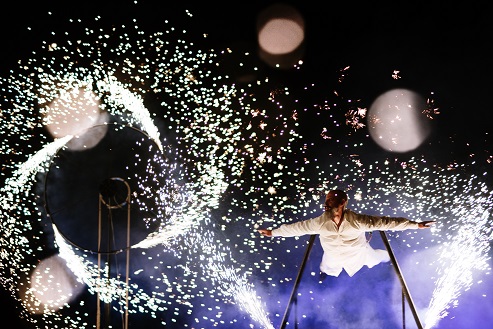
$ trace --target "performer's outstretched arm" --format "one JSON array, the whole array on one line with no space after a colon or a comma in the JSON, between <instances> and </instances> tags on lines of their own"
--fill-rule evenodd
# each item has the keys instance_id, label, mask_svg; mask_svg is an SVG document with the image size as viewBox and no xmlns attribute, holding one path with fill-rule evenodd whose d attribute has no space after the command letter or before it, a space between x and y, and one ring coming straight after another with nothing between
<instances>
[{"instance_id":1,"label":"performer's outstretched arm","mask_svg":"<svg viewBox=\"0 0 493 329\"><path fill-rule=\"evenodd\" d=\"M429 228L433 223L434 225L435 221L423 221L418 223L418 228L420 229Z\"/></svg>"},{"instance_id":2,"label":"performer's outstretched arm","mask_svg":"<svg viewBox=\"0 0 493 329\"><path fill-rule=\"evenodd\" d=\"M261 235L269 237L273 236L272 235L272 230L262 229L258 229L258 231Z\"/></svg>"}]
</instances>

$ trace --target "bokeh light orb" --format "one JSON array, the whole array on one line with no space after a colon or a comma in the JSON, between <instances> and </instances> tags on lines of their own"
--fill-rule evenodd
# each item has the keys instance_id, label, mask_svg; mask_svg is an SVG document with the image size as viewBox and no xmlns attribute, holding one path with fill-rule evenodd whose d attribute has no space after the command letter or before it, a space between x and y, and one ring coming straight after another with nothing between
<instances>
[{"instance_id":1,"label":"bokeh light orb","mask_svg":"<svg viewBox=\"0 0 493 329\"><path fill-rule=\"evenodd\" d=\"M39 262L31 274L29 282L29 288L24 292L23 301L25 307L33 314L39 314L56 311L60 309L69 303L83 292L85 285L77 281L76 277L66 264L65 260L58 255L54 255Z\"/></svg>"},{"instance_id":2,"label":"bokeh light orb","mask_svg":"<svg viewBox=\"0 0 493 329\"><path fill-rule=\"evenodd\" d=\"M275 4L264 9L260 14L257 21L258 33L258 43L262 50L273 55L284 55L292 52L301 45L305 37L304 22L303 18L296 8L283 4Z\"/></svg>"},{"instance_id":3,"label":"bokeh light orb","mask_svg":"<svg viewBox=\"0 0 493 329\"><path fill-rule=\"evenodd\" d=\"M45 105L40 108L44 126L53 138L61 138L72 134L74 138L66 147L75 150L79 150L92 147L97 144L105 132L101 131L100 138L94 139L94 134L90 135L89 139L84 136L88 129L104 122L108 119L108 115L100 110L100 101L96 94L89 88L81 86L73 88L61 89L57 97Z\"/></svg>"},{"instance_id":4,"label":"bokeh light orb","mask_svg":"<svg viewBox=\"0 0 493 329\"><path fill-rule=\"evenodd\" d=\"M423 113L426 108L426 102L424 98L417 93L406 89L393 89L382 94L374 100L368 112L368 127L371 138L382 148L388 151L402 153L414 150L420 146L429 135L431 131L430 123L425 114Z\"/></svg>"}]
</instances>

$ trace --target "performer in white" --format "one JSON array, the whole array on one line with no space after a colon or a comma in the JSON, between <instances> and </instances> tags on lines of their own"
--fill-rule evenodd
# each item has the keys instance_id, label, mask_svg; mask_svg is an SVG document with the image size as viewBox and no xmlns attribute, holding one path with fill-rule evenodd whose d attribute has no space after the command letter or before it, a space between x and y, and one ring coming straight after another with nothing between
<instances>
[{"instance_id":1,"label":"performer in white","mask_svg":"<svg viewBox=\"0 0 493 329\"><path fill-rule=\"evenodd\" d=\"M344 269L351 277L365 265L370 268L381 262L385 262L390 260L388 252L384 250L372 248L366 238L365 232L370 232L376 230L400 230L429 228L435 221L427 221L417 222L401 217L374 216L356 213L346 207L348 200L347 194L341 190L331 190L327 195L324 205L326 210L320 216L290 224L284 224L275 229L258 229L258 233L268 237L288 237L318 234L324 251L320 267L322 281L328 275L337 277Z\"/></svg>"}]
</instances>

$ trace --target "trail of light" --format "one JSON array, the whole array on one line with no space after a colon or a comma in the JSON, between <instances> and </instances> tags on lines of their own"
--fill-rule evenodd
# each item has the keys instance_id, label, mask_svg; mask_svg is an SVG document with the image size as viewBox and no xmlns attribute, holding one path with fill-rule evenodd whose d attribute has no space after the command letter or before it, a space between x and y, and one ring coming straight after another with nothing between
<instances>
[{"instance_id":1,"label":"trail of light","mask_svg":"<svg viewBox=\"0 0 493 329\"><path fill-rule=\"evenodd\" d=\"M41 150L33 155L14 172L12 176L7 179L4 186L0 190L0 226L2 234L0 236L0 245L2 246L0 254L0 266L3 271L8 270L12 277L19 278L24 271L23 266L24 255L18 250L29 250L30 240L26 237L35 232L30 232L33 228L30 222L23 219L23 215L30 212L22 206L22 195L28 195L31 188L32 188L34 175L38 172L44 170L53 154L64 145L72 137L67 137L55 141L47 145ZM16 282L11 282L7 284L10 279L4 276L0 276L0 282L13 291L17 289ZM26 233L27 235L16 236L22 232Z\"/></svg>"},{"instance_id":2,"label":"trail of light","mask_svg":"<svg viewBox=\"0 0 493 329\"><path fill-rule=\"evenodd\" d=\"M159 209L160 226L158 231L150 235L133 249L165 246L164 251L173 253L187 263L204 253L192 253L184 248L197 239L195 246L208 246L195 230L206 224L205 219L209 211L219 206L219 199L229 185L228 180L239 176L242 169L243 159L229 142L237 143L241 138L242 120L234 119L234 111L229 100L236 92L235 88L227 85L221 86L217 96L212 89L202 88L193 91L192 86L200 84L200 77L194 75L197 65L204 62L209 56L201 53L195 58L187 58L178 49L176 55L160 52L162 47L170 44L159 39L159 33L149 39L158 55L154 63L159 69L155 76L154 91L158 91L163 82L168 82L165 92L199 105L197 109L201 115L194 114L185 102L178 104L161 103L167 110L163 117L176 122L176 133L183 136L176 141L178 148L167 147L165 151L170 160L161 164L161 170L147 173L151 175L163 175L168 182L158 190L151 191L142 185L145 194L154 192L158 195L157 202L167 209ZM124 124L134 126L148 134L163 151L160 134L142 100L135 92L131 92L131 84L124 84L101 58L94 58L90 69L75 66L70 60L70 54L78 55L88 46L89 57L100 53L92 49L90 43L81 43L75 52L66 46L50 46L50 63L43 62L41 57L30 60L35 72L37 67L44 67L35 74L42 85L38 85L26 75L10 78L11 85L18 86L11 91L26 99L26 110L35 103L44 104L57 96L57 89L67 89L81 87L89 88L104 100L102 108ZM158 287L148 295L135 284L127 286L119 279L110 277L83 255L78 255L85 252L66 243L55 227L55 240L60 253L76 276L88 286L90 292L97 294L106 303L116 299L122 308L126 290L130 292L130 312L151 310L155 318L155 312L167 310L171 299L176 298L178 303L192 307L189 301L193 296L194 285L181 284L163 272L159 281L165 285L162 291ZM244 308L254 320L271 327L266 314L262 312L253 291L243 281L235 284L235 289L226 292L227 297L238 293L237 299L241 305L251 305ZM63 320L55 314L44 314L47 321L77 322L76 317L66 316ZM23 125L35 121L34 127L42 128L41 118L17 123L24 130ZM179 58L174 65L180 65L180 70L171 69L167 55ZM138 80L132 67L137 67L130 61L125 61L132 79ZM208 252L207 258L216 262L226 261L217 257L215 252ZM196 270L189 266L184 266L186 274L196 278ZM155 69L150 65L146 64L139 67L139 73L147 74L146 69ZM130 50L123 42L118 51L123 54ZM55 59L58 52L64 54L61 61L69 64L57 63ZM187 78L170 79L170 75L178 73ZM186 243L181 246L177 240L180 236ZM19 254L28 251L31 246L26 246ZM217 285L223 285L223 280L215 280ZM107 44L98 44L94 46L104 48ZM181 65L187 61L191 62L191 66ZM226 177L225 170L234 175ZM36 111L26 111L32 116ZM58 140L61 146L66 140ZM23 199L17 203L22 207ZM214 272L207 268L210 276ZM57 150L52 150L51 157Z\"/></svg>"},{"instance_id":3,"label":"trail of light","mask_svg":"<svg viewBox=\"0 0 493 329\"><path fill-rule=\"evenodd\" d=\"M457 207L453 213L454 217L459 219L456 231L442 247L443 249L438 259L442 266L429 306L426 313L425 320L426 328L432 328L438 324L439 320L447 316L449 307L457 307L461 293L466 290L473 284L474 272L489 269L488 260L489 243L488 238L491 233L491 229L488 229L490 219L491 200L475 196L469 198L468 203L464 206L463 200L457 203L463 205ZM465 251L467 251L467 257L463 256Z\"/></svg>"},{"instance_id":4,"label":"trail of light","mask_svg":"<svg viewBox=\"0 0 493 329\"><path fill-rule=\"evenodd\" d=\"M85 259L85 257L76 253L77 249L68 244L55 227L56 238L56 242L59 247L59 255L66 260L67 264L79 280L87 285L91 293L99 295L100 300L106 303L110 303L116 301L125 309L126 297L127 291L130 297L129 304L144 307L156 313L160 308L167 309L161 304L165 304L162 293L151 292L151 296L147 293L136 284L132 284L128 287L121 279L109 277L107 272L99 267L90 260ZM138 307L129 308L129 313L135 313Z\"/></svg>"},{"instance_id":5,"label":"trail of light","mask_svg":"<svg viewBox=\"0 0 493 329\"><path fill-rule=\"evenodd\" d=\"M9 211L18 205L11 199L10 200L4 199L7 197L11 197L16 194L19 194L25 191L31 182L34 175L38 172L44 169L47 165L47 163L58 150L66 144L66 142L72 138L72 136L66 136L55 141L43 147L43 149L33 155L24 163L20 165L18 170L15 171L11 177L7 179L4 187L0 190L2 193L0 197L2 200L2 208Z\"/></svg>"},{"instance_id":6,"label":"trail of light","mask_svg":"<svg viewBox=\"0 0 493 329\"><path fill-rule=\"evenodd\" d=\"M151 117L149 112L145 106L141 97L140 97L126 88L115 76L106 74L106 80L97 80L96 84L100 93L108 93L107 104L112 109L112 113L115 115L130 113L132 115L126 120L128 125L136 125L149 135L149 136L158 146L161 151L164 150L158 129ZM118 111L120 108L121 112Z\"/></svg>"},{"instance_id":7,"label":"trail of light","mask_svg":"<svg viewBox=\"0 0 493 329\"><path fill-rule=\"evenodd\" d=\"M246 275L238 275L238 269L223 265L225 262L225 257L231 257L231 253L218 250L217 245L213 243L208 243L203 247L207 250L209 255L218 255L218 256L208 258L206 269L212 279L220 286L226 297L233 297L235 301L243 311L247 312L253 320L259 323L265 328L274 328L270 321L264 305L261 304L260 298L256 293L252 284L249 284Z\"/></svg>"},{"instance_id":8,"label":"trail of light","mask_svg":"<svg viewBox=\"0 0 493 329\"><path fill-rule=\"evenodd\" d=\"M205 219L202 210L217 206L219 201L218 198L224 191L228 185L224 180L223 174L212 167L208 167L209 170L202 175L194 184L187 184L182 191L177 191L173 198L174 202L172 207L168 205L167 214L168 214L167 225L163 225L157 232L152 233L139 243L133 246L133 248L150 248L159 245L170 245L172 239L178 235L182 235L187 233L191 227L200 223ZM194 192L197 188L201 188L201 192ZM165 194L160 197L165 198ZM177 192L181 192L179 196ZM166 191L161 192L166 194Z\"/></svg>"},{"instance_id":9,"label":"trail of light","mask_svg":"<svg viewBox=\"0 0 493 329\"><path fill-rule=\"evenodd\" d=\"M169 246L169 240L180 234L186 234L192 225L203 222L203 209L209 209L218 206L218 198L224 191L228 185L224 180L224 173L214 165L204 164L203 173L189 190L200 190L193 195L193 200L190 196L185 198L183 196L178 199L184 203L172 209L167 223L158 232L154 233L133 248L151 247L160 244ZM244 282L235 277L214 276L215 271L207 271L212 278L221 279L216 281L217 286L225 286L222 290L226 296L233 295L243 309L250 314L253 320L267 325L268 329L271 325L267 316L260 305L253 291L249 291ZM113 300L119 300L123 305L125 287L121 281L106 277L101 278L97 277L98 269L92 266L92 274L88 276L87 272L91 265L87 261L84 267L86 274L78 274L94 293L98 293L101 299L106 302ZM150 300L146 294L142 292L136 293L132 287L132 299ZM208 259L215 263L224 261L224 259L218 259L217 252L207 252ZM211 245L202 239L200 243L203 252ZM144 107L130 107L130 112L143 111ZM177 213L176 209L184 210L184 213ZM234 286L230 285L230 280L234 280ZM122 91L118 90L117 94L121 95ZM121 102L125 105L132 102ZM191 202L199 197L197 202ZM144 304L145 308L151 305ZM137 113L137 117L143 117ZM68 264L74 264L71 260ZM75 267L81 269L81 265Z\"/></svg>"}]
</instances>

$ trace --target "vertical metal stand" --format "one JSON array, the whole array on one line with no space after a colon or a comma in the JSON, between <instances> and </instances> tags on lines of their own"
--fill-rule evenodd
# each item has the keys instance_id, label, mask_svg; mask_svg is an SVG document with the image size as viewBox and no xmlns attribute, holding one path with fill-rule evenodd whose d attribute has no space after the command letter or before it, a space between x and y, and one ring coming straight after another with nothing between
<instances>
[{"instance_id":1,"label":"vertical metal stand","mask_svg":"<svg viewBox=\"0 0 493 329\"><path fill-rule=\"evenodd\" d=\"M412 312L416 323L419 329L424 329L421 323L414 304L403 276L392 249L386 235L385 231L380 231L381 236L386 248L388 252L392 263L399 279L401 283L403 295L405 296ZM405 322L404 325L405 327Z\"/></svg>"},{"instance_id":2,"label":"vertical metal stand","mask_svg":"<svg viewBox=\"0 0 493 329\"><path fill-rule=\"evenodd\" d=\"M131 189L127 182L120 178L112 178L109 180L116 180L124 183L127 189L127 195L125 200L121 204L112 205L111 202L105 202L104 197L99 193L98 235L98 281L100 283L102 263L101 256L103 252L101 249L102 233L102 205L104 204L107 208L109 212L107 227L108 232L107 243L107 248L106 269L108 280L111 272L111 242L114 238L113 225L111 215L112 209L121 208L125 205L127 209L126 254L126 265L125 269L126 285L128 287L129 280L130 244L131 197ZM97 290L97 311L96 328L101 329L101 308L100 289ZM128 309L129 299L128 290L127 288L125 297L125 312L122 329L128 329ZM105 303L105 329L110 328L111 326L110 317L111 307L110 303Z\"/></svg>"},{"instance_id":3,"label":"vertical metal stand","mask_svg":"<svg viewBox=\"0 0 493 329\"><path fill-rule=\"evenodd\" d=\"M280 329L284 329L286 327L290 312L293 301L297 304L297 299L296 294L304 269L306 265L307 260L312 248L316 235L311 235L309 241L307 248L296 278L290 297L280 328Z\"/></svg>"},{"instance_id":4,"label":"vertical metal stand","mask_svg":"<svg viewBox=\"0 0 493 329\"><path fill-rule=\"evenodd\" d=\"M380 231L381 236L390 257L390 259L393 265L402 287L402 296L403 325L405 329L405 309L404 298L406 298L414 317L418 329L423 329L413 301L410 294L406 283L394 254L386 235L385 231ZM296 295L306 263L312 248L316 235L311 235L309 241L306 251L300 267L290 296L286 310L281 323L280 329L284 329L286 327L293 302L297 307L297 297ZM297 328L297 324L295 319L295 328Z\"/></svg>"}]
</instances>

